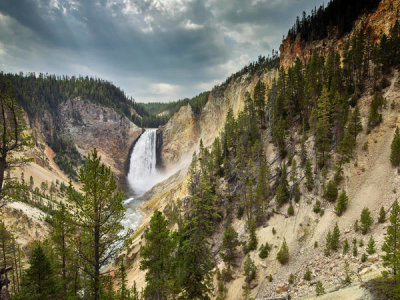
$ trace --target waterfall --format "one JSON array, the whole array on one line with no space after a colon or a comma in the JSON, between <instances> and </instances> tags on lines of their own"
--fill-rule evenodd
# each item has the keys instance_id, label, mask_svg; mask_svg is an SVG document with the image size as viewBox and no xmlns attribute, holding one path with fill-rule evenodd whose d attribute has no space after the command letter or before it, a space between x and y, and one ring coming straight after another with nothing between
<instances>
[{"instance_id":1,"label":"waterfall","mask_svg":"<svg viewBox=\"0 0 400 300\"><path fill-rule=\"evenodd\" d=\"M144 133L138 139L131 153L129 169L127 176L127 181L133 197L126 199L123 203L127 210L126 209L125 217L122 222L124 229L121 234L126 232L127 230L131 229L135 230L139 224L142 218L142 215L139 208L142 202L140 196L150 189L157 183L163 179L162 175L156 170L156 143L157 129L146 129Z\"/></svg>"},{"instance_id":2,"label":"waterfall","mask_svg":"<svg viewBox=\"0 0 400 300\"><path fill-rule=\"evenodd\" d=\"M130 158L130 166L127 178L130 189L131 188L135 195L141 195L147 191L160 180L160 176L156 168L156 135L157 137L156 129L147 129L140 137L135 145Z\"/></svg>"}]
</instances>

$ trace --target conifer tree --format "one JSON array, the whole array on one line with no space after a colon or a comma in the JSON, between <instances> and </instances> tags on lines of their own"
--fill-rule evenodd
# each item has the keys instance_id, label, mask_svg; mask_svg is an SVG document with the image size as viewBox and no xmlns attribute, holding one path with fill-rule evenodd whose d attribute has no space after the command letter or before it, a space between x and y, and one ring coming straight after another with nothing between
<instances>
[{"instance_id":1,"label":"conifer tree","mask_svg":"<svg viewBox=\"0 0 400 300\"><path fill-rule=\"evenodd\" d=\"M260 80L259 80L256 85L254 89L254 102L257 115L260 128L265 130L266 123L265 125L266 120L265 113L265 94L266 88L264 83Z\"/></svg>"},{"instance_id":2,"label":"conifer tree","mask_svg":"<svg viewBox=\"0 0 400 300\"><path fill-rule=\"evenodd\" d=\"M118 285L118 290L117 294L118 296L118 300L130 300L130 295L129 291L127 287L127 277L124 260L124 257L121 257L121 261L120 261L118 270L116 273L116 277Z\"/></svg>"},{"instance_id":3,"label":"conifer tree","mask_svg":"<svg viewBox=\"0 0 400 300\"><path fill-rule=\"evenodd\" d=\"M60 271L61 279L63 290L62 298L66 299L70 293L69 288L72 282L70 276L74 268L73 263L72 251L71 246L71 239L75 233L75 229L72 223L71 217L67 207L62 203L60 203L57 210L54 213L52 217L51 228L50 236L54 246L55 253L57 257L58 263L57 267Z\"/></svg>"},{"instance_id":4,"label":"conifer tree","mask_svg":"<svg viewBox=\"0 0 400 300\"><path fill-rule=\"evenodd\" d=\"M277 186L276 195L276 200L279 205L281 205L285 203L289 200L290 195L289 194L288 186L287 175L286 167L284 164L283 167L281 169L281 174L278 187Z\"/></svg>"},{"instance_id":5,"label":"conifer tree","mask_svg":"<svg viewBox=\"0 0 400 300\"><path fill-rule=\"evenodd\" d=\"M208 239L214 230L214 224L217 213L215 206L214 208L215 196L212 190L211 183L206 176L200 176L200 180L195 195L191 196L191 207L188 213L188 217L185 221L184 229L179 233L180 237L178 252L177 256L179 272L179 279L183 297L188 299L207 298L212 288L212 272L213 265L212 263Z\"/></svg>"},{"instance_id":6,"label":"conifer tree","mask_svg":"<svg viewBox=\"0 0 400 300\"><path fill-rule=\"evenodd\" d=\"M254 220L250 219L251 220L248 220L249 241L248 242L247 250L250 251L256 250L258 242L256 234L256 225Z\"/></svg>"},{"instance_id":7,"label":"conifer tree","mask_svg":"<svg viewBox=\"0 0 400 300\"><path fill-rule=\"evenodd\" d=\"M340 236L340 232L337 222L332 233L331 249L335 251L339 248Z\"/></svg>"},{"instance_id":8,"label":"conifer tree","mask_svg":"<svg viewBox=\"0 0 400 300\"><path fill-rule=\"evenodd\" d=\"M243 275L245 276L245 280L246 284L250 284L256 277L256 268L254 262L250 257L249 255L248 255L244 263L243 269L244 271Z\"/></svg>"},{"instance_id":9,"label":"conifer tree","mask_svg":"<svg viewBox=\"0 0 400 300\"><path fill-rule=\"evenodd\" d=\"M386 213L384 207L382 206L380 210L378 221L380 223L384 223L386 219Z\"/></svg>"},{"instance_id":10,"label":"conifer tree","mask_svg":"<svg viewBox=\"0 0 400 300\"><path fill-rule=\"evenodd\" d=\"M122 203L124 197L123 192L117 189L117 183L110 168L101 163L101 159L95 148L88 156L85 166L80 169L79 180L82 185L82 194L75 192L71 185L69 188L68 197L73 204L73 221L77 226L78 234L77 238L73 239L75 250L80 260L80 266L89 278L90 286L86 295L95 300L99 300L101 293L101 268L108 264L111 259L119 252L129 232L125 234L121 234L123 227L120 223L124 217L125 209Z\"/></svg>"},{"instance_id":11,"label":"conifer tree","mask_svg":"<svg viewBox=\"0 0 400 300\"><path fill-rule=\"evenodd\" d=\"M343 252L343 254L346 254L349 250L349 243L347 239L344 241Z\"/></svg>"},{"instance_id":12,"label":"conifer tree","mask_svg":"<svg viewBox=\"0 0 400 300\"><path fill-rule=\"evenodd\" d=\"M362 234L366 234L373 223L373 219L372 219L370 211L368 208L364 208L361 213L360 221L361 223L361 228Z\"/></svg>"},{"instance_id":13,"label":"conifer tree","mask_svg":"<svg viewBox=\"0 0 400 300\"><path fill-rule=\"evenodd\" d=\"M358 106L355 106L354 110L349 121L348 132L353 136L354 140L355 141L358 135L362 130L363 128L362 126L360 112Z\"/></svg>"},{"instance_id":14,"label":"conifer tree","mask_svg":"<svg viewBox=\"0 0 400 300\"><path fill-rule=\"evenodd\" d=\"M288 214L289 216L293 216L294 214L294 208L292 202L290 202L288 209Z\"/></svg>"},{"instance_id":15,"label":"conifer tree","mask_svg":"<svg viewBox=\"0 0 400 300\"><path fill-rule=\"evenodd\" d=\"M42 246L38 241L33 246L32 252L29 258L29 268L25 270L21 280L21 291L17 298L22 299L47 300L56 299L58 294L58 289L53 267L49 258L46 254Z\"/></svg>"},{"instance_id":16,"label":"conifer tree","mask_svg":"<svg viewBox=\"0 0 400 300\"><path fill-rule=\"evenodd\" d=\"M145 243L140 252L141 257L140 268L147 271L146 274L146 287L144 291L144 295L146 299L165 299L169 296L172 284L171 279L171 268L172 254L175 245L168 228L168 222L160 211L156 210L153 215L150 221L149 230L144 235L145 239Z\"/></svg>"},{"instance_id":17,"label":"conifer tree","mask_svg":"<svg viewBox=\"0 0 400 300\"><path fill-rule=\"evenodd\" d=\"M278 253L277 254L277 258L279 262L283 265L287 264L289 260L289 250L286 241L286 239L284 239L282 243L281 247Z\"/></svg>"},{"instance_id":18,"label":"conifer tree","mask_svg":"<svg viewBox=\"0 0 400 300\"><path fill-rule=\"evenodd\" d=\"M317 109L316 114L317 121L315 131L315 139L317 154L318 164L321 169L325 165L328 158L331 147L331 130L330 115L331 111L330 102L330 97L329 92L326 87L324 87L321 94L320 98L318 100L318 105Z\"/></svg>"},{"instance_id":19,"label":"conifer tree","mask_svg":"<svg viewBox=\"0 0 400 300\"><path fill-rule=\"evenodd\" d=\"M335 181L331 180L332 181L329 181L324 192L324 198L331 202L337 201L336 200L338 195L338 191L337 184Z\"/></svg>"},{"instance_id":20,"label":"conifer tree","mask_svg":"<svg viewBox=\"0 0 400 300\"><path fill-rule=\"evenodd\" d=\"M281 116L277 122L273 124L272 130L272 134L274 145L278 148L281 158L285 157L287 153L286 144L286 139L285 141L286 135L286 130L285 121L282 116Z\"/></svg>"},{"instance_id":21,"label":"conifer tree","mask_svg":"<svg viewBox=\"0 0 400 300\"><path fill-rule=\"evenodd\" d=\"M305 170L306 184L305 184L308 190L310 191L313 189L314 185L314 180L311 163L307 158L305 165Z\"/></svg>"},{"instance_id":22,"label":"conifer tree","mask_svg":"<svg viewBox=\"0 0 400 300\"><path fill-rule=\"evenodd\" d=\"M390 224L387 229L387 233L385 237L385 241L382 247L382 250L387 253L383 258L384 261L383 266L392 268L393 276L397 284L400 283L400 221L400 207L396 199L394 203L393 202L390 218Z\"/></svg>"},{"instance_id":23,"label":"conifer tree","mask_svg":"<svg viewBox=\"0 0 400 300\"><path fill-rule=\"evenodd\" d=\"M400 164L400 131L398 127L396 127L395 135L394 136L391 146L391 153L390 160L393 166L399 166Z\"/></svg>"},{"instance_id":24,"label":"conifer tree","mask_svg":"<svg viewBox=\"0 0 400 300\"><path fill-rule=\"evenodd\" d=\"M223 236L222 247L221 245L220 255L224 262L229 266L231 266L235 259L237 254L236 253L236 248L239 244L238 237L238 233L230 226L228 226L225 230Z\"/></svg>"},{"instance_id":25,"label":"conifer tree","mask_svg":"<svg viewBox=\"0 0 400 300\"><path fill-rule=\"evenodd\" d=\"M335 211L338 216L340 216L346 211L348 204L348 197L345 190L343 190L339 196L338 200L335 207Z\"/></svg>"},{"instance_id":26,"label":"conifer tree","mask_svg":"<svg viewBox=\"0 0 400 300\"><path fill-rule=\"evenodd\" d=\"M367 247L366 252L371 255L375 253L375 242L373 238L373 236L371 236L368 243Z\"/></svg>"}]
</instances>

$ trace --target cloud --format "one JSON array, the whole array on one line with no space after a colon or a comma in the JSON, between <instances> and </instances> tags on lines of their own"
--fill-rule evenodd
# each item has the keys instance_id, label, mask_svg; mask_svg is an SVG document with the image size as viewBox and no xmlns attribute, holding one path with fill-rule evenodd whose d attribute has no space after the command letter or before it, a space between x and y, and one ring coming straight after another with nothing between
<instances>
[{"instance_id":1,"label":"cloud","mask_svg":"<svg viewBox=\"0 0 400 300\"><path fill-rule=\"evenodd\" d=\"M180 86L166 83L154 83L149 85L149 91L153 94L157 95L176 94L177 90L178 92L180 88Z\"/></svg>"},{"instance_id":2,"label":"cloud","mask_svg":"<svg viewBox=\"0 0 400 300\"><path fill-rule=\"evenodd\" d=\"M1 0L0 5L0 66L5 72L30 71L74 75L80 74L97 76L111 81L137 99L147 100L151 99L168 100L193 96L202 91L208 89L242 67L260 54L265 55L271 53L272 48L278 48L282 38L302 10L308 11L315 6L320 4L323 0L254 0L250 1L234 0L72 0Z\"/></svg>"}]
</instances>

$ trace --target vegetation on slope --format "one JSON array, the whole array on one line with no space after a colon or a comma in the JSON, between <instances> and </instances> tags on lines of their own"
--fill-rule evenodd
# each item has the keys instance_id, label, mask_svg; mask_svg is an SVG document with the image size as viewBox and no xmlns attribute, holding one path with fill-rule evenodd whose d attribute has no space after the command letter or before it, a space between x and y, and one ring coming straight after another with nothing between
<instances>
[{"instance_id":1,"label":"vegetation on slope","mask_svg":"<svg viewBox=\"0 0 400 300\"><path fill-rule=\"evenodd\" d=\"M337 37L341 37L352 30L354 23L360 15L375 10L381 1L382 0L354 0L350 1L344 0L330 0L326 7L322 5L317 9L312 10L311 15L307 15L306 12L303 12L302 18L297 17L295 25L288 31L287 37L294 39L299 33L302 40L308 41L321 40L327 37L331 33L335 33Z\"/></svg>"}]
</instances>

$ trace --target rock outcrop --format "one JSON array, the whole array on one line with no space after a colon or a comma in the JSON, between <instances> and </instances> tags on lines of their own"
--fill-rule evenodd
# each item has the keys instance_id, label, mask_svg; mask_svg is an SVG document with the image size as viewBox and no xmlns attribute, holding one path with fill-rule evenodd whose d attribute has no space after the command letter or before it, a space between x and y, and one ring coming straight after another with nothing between
<instances>
[{"instance_id":1,"label":"rock outcrop","mask_svg":"<svg viewBox=\"0 0 400 300\"><path fill-rule=\"evenodd\" d=\"M298 57L304 62L308 60L314 51L318 51L322 55L326 57L329 52L333 50L342 53L348 40L351 36L351 33L339 38L335 37L334 33L324 40L308 42L303 41L298 35L294 40L289 37L283 41L280 47L280 65L287 69L292 64L297 57ZM395 23L398 18L398 11L400 11L400 0L382 0L377 9L373 12L358 19L353 29L366 33L367 28L371 28L372 38L376 42L384 33L388 34L391 28Z\"/></svg>"},{"instance_id":2,"label":"rock outcrop","mask_svg":"<svg viewBox=\"0 0 400 300\"><path fill-rule=\"evenodd\" d=\"M75 144L81 152L85 155L95 147L101 155L104 162L111 167L117 176L123 176L125 172L125 164L128 158L131 146L136 139L141 135L142 129L137 126L125 117L122 116L112 109L101 106L89 101L78 98L74 98L65 102L59 106L59 111L60 121L62 125L63 134Z\"/></svg>"},{"instance_id":3,"label":"rock outcrop","mask_svg":"<svg viewBox=\"0 0 400 300\"><path fill-rule=\"evenodd\" d=\"M259 79L263 81L268 87L277 75L277 71L269 71L269 72L258 74L253 76L245 75L229 82L226 86L214 88L211 92L207 103L203 109L200 115L195 115L192 110L189 104L183 107L170 119L166 125L161 128L163 143L161 151L161 158L164 166L169 167L177 163L183 158L191 157L192 154L198 147L201 138L205 146L209 146L220 133L225 122L228 110L231 108L235 116L244 108L244 100L247 92L252 94L255 86Z\"/></svg>"}]
</instances>

